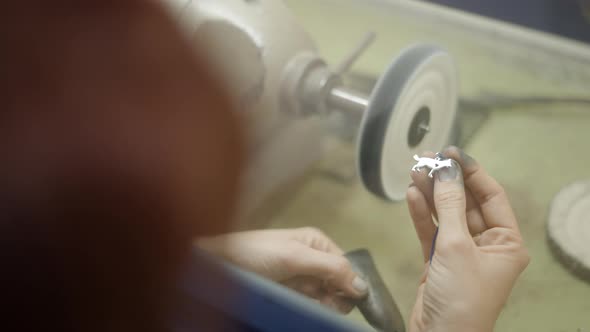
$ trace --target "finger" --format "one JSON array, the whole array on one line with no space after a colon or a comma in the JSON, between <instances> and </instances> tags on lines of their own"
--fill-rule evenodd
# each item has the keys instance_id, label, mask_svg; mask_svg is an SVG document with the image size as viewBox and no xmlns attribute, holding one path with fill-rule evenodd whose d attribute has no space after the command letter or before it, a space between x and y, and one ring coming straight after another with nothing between
<instances>
[{"instance_id":1,"label":"finger","mask_svg":"<svg viewBox=\"0 0 590 332\"><path fill-rule=\"evenodd\" d=\"M319 229L314 227L304 227L295 230L295 239L300 242L314 249L325 252L341 255L345 254L341 248Z\"/></svg>"},{"instance_id":2,"label":"finger","mask_svg":"<svg viewBox=\"0 0 590 332\"><path fill-rule=\"evenodd\" d=\"M425 283L421 283L419 287L417 292L416 301L412 310L411 316L410 319L411 322L420 322L424 321L423 315L424 311L424 295Z\"/></svg>"},{"instance_id":3,"label":"finger","mask_svg":"<svg viewBox=\"0 0 590 332\"><path fill-rule=\"evenodd\" d=\"M439 243L443 244L448 241L461 240L467 238L471 241L471 236L467 227L466 214L466 199L461 168L458 163L453 160L451 167L441 169L435 173L434 196L434 202L438 215L439 226L440 230Z\"/></svg>"},{"instance_id":4,"label":"finger","mask_svg":"<svg viewBox=\"0 0 590 332\"><path fill-rule=\"evenodd\" d=\"M320 299L320 303L337 311L343 314L348 314L354 307L354 303L344 298L328 294L326 294Z\"/></svg>"},{"instance_id":5,"label":"finger","mask_svg":"<svg viewBox=\"0 0 590 332\"><path fill-rule=\"evenodd\" d=\"M473 158L466 154L460 149L456 147L450 147L445 150L445 155L457 160L462 165L464 174L465 183L473 195L475 200L479 205L486 224L488 228L499 227L504 227L518 230L517 222L507 196L502 186L485 171Z\"/></svg>"},{"instance_id":6,"label":"finger","mask_svg":"<svg viewBox=\"0 0 590 332\"><path fill-rule=\"evenodd\" d=\"M438 218L434 206L433 196L434 184L433 178L429 178L428 174L430 170L425 168L418 171L420 172L411 171L410 175L415 185L423 194L430 207L430 211L432 211L435 218ZM430 151L422 153L422 157L433 158L435 157L435 153Z\"/></svg>"},{"instance_id":7,"label":"finger","mask_svg":"<svg viewBox=\"0 0 590 332\"><path fill-rule=\"evenodd\" d=\"M471 235L475 235L483 232L488 228L485 222L479 206L470 190L466 189L466 212L468 227ZM423 170L420 172L411 172L411 176L416 186L422 191L435 218L438 218L434 205L433 194L434 183L433 179L427 176L429 170ZM425 152L422 156L431 158L435 157L434 152ZM454 159L455 154L447 155L445 149L445 157Z\"/></svg>"},{"instance_id":8,"label":"finger","mask_svg":"<svg viewBox=\"0 0 590 332\"><path fill-rule=\"evenodd\" d=\"M295 277L288 280L282 282L283 285L311 298L319 300L324 294L322 287L322 283L319 279L311 277L304 276L302 277Z\"/></svg>"},{"instance_id":9,"label":"finger","mask_svg":"<svg viewBox=\"0 0 590 332\"><path fill-rule=\"evenodd\" d=\"M475 199L469 188L465 188L466 202L466 213L468 228L471 235L474 236L483 232L488 229L487 225L479 205Z\"/></svg>"},{"instance_id":10,"label":"finger","mask_svg":"<svg viewBox=\"0 0 590 332\"><path fill-rule=\"evenodd\" d=\"M427 280L430 268L430 263L426 263L425 266L425 268L421 276L419 283L420 285L425 283Z\"/></svg>"},{"instance_id":11,"label":"finger","mask_svg":"<svg viewBox=\"0 0 590 332\"><path fill-rule=\"evenodd\" d=\"M432 217L431 209L428 204L424 195L417 187L411 186L407 191L407 201L409 210L419 241L420 241L425 262L429 259L436 227L433 222Z\"/></svg>"},{"instance_id":12,"label":"finger","mask_svg":"<svg viewBox=\"0 0 590 332\"><path fill-rule=\"evenodd\" d=\"M346 297L361 298L366 295L368 288L368 284L353 272L350 262L344 256L340 255L327 253L304 246L302 246L298 252L285 264L288 271L292 275L315 277L331 287L343 293Z\"/></svg>"}]
</instances>

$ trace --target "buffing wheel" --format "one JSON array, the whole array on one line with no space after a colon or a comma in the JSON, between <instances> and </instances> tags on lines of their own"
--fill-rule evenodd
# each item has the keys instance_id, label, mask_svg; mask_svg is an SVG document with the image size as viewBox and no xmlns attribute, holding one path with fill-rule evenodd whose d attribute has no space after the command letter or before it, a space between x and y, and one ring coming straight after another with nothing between
<instances>
[{"instance_id":1,"label":"buffing wheel","mask_svg":"<svg viewBox=\"0 0 590 332\"><path fill-rule=\"evenodd\" d=\"M590 281L590 181L577 182L564 188L554 199L551 206L548 223L548 241L554 253L563 264L575 274L584 279Z\"/></svg>"},{"instance_id":2,"label":"buffing wheel","mask_svg":"<svg viewBox=\"0 0 590 332\"><path fill-rule=\"evenodd\" d=\"M369 106L363 117L360 130L358 146L358 163L360 176L366 188L371 192L387 200L398 201L405 199L405 193L410 182L409 171L413 163L412 155L427 151L440 151L449 141L455 121L457 104L457 77L454 64L449 54L434 45L417 45L406 49L393 62L378 82L371 96Z\"/></svg>"}]
</instances>

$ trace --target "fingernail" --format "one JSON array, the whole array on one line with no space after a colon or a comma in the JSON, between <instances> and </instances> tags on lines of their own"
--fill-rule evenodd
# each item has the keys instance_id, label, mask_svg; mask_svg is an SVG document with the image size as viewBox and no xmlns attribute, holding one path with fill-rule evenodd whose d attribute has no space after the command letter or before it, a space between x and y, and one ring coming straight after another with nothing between
<instances>
[{"instance_id":1,"label":"fingernail","mask_svg":"<svg viewBox=\"0 0 590 332\"><path fill-rule=\"evenodd\" d=\"M457 180L460 174L460 167L453 159L452 161L452 167L448 167L440 169L436 174L437 176L438 181L443 182L447 182L455 180Z\"/></svg>"},{"instance_id":2,"label":"fingernail","mask_svg":"<svg viewBox=\"0 0 590 332\"><path fill-rule=\"evenodd\" d=\"M460 154L461 158L463 161L464 165L470 165L474 163L475 163L475 159L466 153L461 149L460 150Z\"/></svg>"},{"instance_id":3,"label":"fingernail","mask_svg":"<svg viewBox=\"0 0 590 332\"><path fill-rule=\"evenodd\" d=\"M456 151L458 152L459 156L461 159L462 165L467 166L468 166L476 162L474 158L469 155L462 149L458 147L454 146L450 146L445 149L445 152Z\"/></svg>"},{"instance_id":4,"label":"fingernail","mask_svg":"<svg viewBox=\"0 0 590 332\"><path fill-rule=\"evenodd\" d=\"M365 293L368 291L368 285L364 280L357 276L353 281L352 285L354 289L360 293L364 294Z\"/></svg>"}]
</instances>

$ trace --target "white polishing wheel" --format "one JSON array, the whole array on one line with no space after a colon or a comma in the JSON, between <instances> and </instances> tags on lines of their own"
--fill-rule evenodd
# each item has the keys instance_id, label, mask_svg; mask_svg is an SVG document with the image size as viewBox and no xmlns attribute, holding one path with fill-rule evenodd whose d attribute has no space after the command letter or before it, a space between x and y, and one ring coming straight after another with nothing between
<instances>
[{"instance_id":1,"label":"white polishing wheel","mask_svg":"<svg viewBox=\"0 0 590 332\"><path fill-rule=\"evenodd\" d=\"M359 172L364 185L371 192L389 201L399 201L404 199L407 188L411 181L409 171L415 162L412 157L425 151L439 151L448 144L454 127L457 108L457 76L453 60L448 53L433 45L420 44L406 49L394 61L380 79L372 93L368 108L361 123L358 146L358 158Z\"/></svg>"},{"instance_id":2,"label":"white polishing wheel","mask_svg":"<svg viewBox=\"0 0 590 332\"><path fill-rule=\"evenodd\" d=\"M561 190L552 202L548 222L548 238L551 249L564 266L581 278L590 281L590 232L590 181L581 181L572 184Z\"/></svg>"}]
</instances>

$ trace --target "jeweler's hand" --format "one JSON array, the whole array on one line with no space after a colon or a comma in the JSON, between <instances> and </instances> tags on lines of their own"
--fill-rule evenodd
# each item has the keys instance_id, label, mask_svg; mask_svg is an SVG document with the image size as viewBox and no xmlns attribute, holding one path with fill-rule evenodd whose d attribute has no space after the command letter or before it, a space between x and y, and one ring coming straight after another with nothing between
<instances>
[{"instance_id":1,"label":"jeweler's hand","mask_svg":"<svg viewBox=\"0 0 590 332\"><path fill-rule=\"evenodd\" d=\"M415 183L408 189L407 195L409 208L423 250L426 267L410 322L410 331L492 331L502 308L508 297L515 282L530 260L508 199L502 187L484 171L480 165L456 147L445 149L444 156L455 160L453 167L437 171L433 180L428 178L425 171L411 174ZM438 237L432 219L432 214L437 217L439 224ZM431 258L432 243L436 237L436 241Z\"/></svg>"},{"instance_id":2,"label":"jeweler's hand","mask_svg":"<svg viewBox=\"0 0 590 332\"><path fill-rule=\"evenodd\" d=\"M281 283L314 299L327 306L344 313L350 312L353 306L349 300L365 297L368 287L365 282L354 273L349 262L343 255L343 251L330 239L319 230L312 228L301 228L284 230L266 230L235 233L209 238L203 238L198 241L198 245L205 250L222 257L235 264L270 279Z\"/></svg>"}]
</instances>

